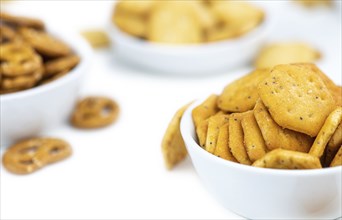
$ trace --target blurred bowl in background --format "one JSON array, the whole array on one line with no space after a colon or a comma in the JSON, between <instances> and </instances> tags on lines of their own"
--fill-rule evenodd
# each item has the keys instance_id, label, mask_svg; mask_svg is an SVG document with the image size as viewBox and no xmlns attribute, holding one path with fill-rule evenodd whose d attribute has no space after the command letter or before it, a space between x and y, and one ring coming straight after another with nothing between
<instances>
[{"instance_id":1,"label":"blurred bowl in background","mask_svg":"<svg viewBox=\"0 0 342 220\"><path fill-rule=\"evenodd\" d=\"M260 25L250 32L238 38L216 42L193 45L174 45L151 42L134 37L122 31L112 23L109 26L109 32L113 47L113 52L125 61L131 64L164 73L191 74L208 74L214 71L226 70L236 68L248 64L254 57L266 39L275 23L277 11L279 4L260 2L255 2L251 1L251 3L256 5L263 9L265 13L264 21Z\"/></svg>"},{"instance_id":2,"label":"blurred bowl in background","mask_svg":"<svg viewBox=\"0 0 342 220\"><path fill-rule=\"evenodd\" d=\"M258 168L236 163L222 159L209 153L197 144L194 124L192 118L192 109L204 101L203 100L193 103L186 111L181 120L181 133L187 149L197 173L204 184L207 188L224 207L240 215L249 219L334 219L341 217L342 207L341 197L342 189L342 166L311 170L287 170Z\"/></svg>"},{"instance_id":3,"label":"blurred bowl in background","mask_svg":"<svg viewBox=\"0 0 342 220\"><path fill-rule=\"evenodd\" d=\"M56 127L57 125L67 121L75 104L83 77L88 70L91 62L91 51L90 47L83 38L75 33L64 31L61 29L50 29L48 25L48 32L60 39L70 46L81 59L79 64L64 76L47 84L38 86L30 89L8 94L0 95L1 117L0 147L6 146L20 139L31 137L37 135L44 130Z\"/></svg>"}]
</instances>

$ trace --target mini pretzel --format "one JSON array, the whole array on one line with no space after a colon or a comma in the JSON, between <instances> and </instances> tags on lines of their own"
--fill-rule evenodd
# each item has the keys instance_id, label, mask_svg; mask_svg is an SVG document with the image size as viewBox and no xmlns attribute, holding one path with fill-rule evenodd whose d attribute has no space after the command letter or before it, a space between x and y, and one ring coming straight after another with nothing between
<instances>
[{"instance_id":1,"label":"mini pretzel","mask_svg":"<svg viewBox=\"0 0 342 220\"><path fill-rule=\"evenodd\" d=\"M74 67L79 63L80 59L77 55L70 55L68 56L52 60L45 63L45 76L49 76L54 75L58 73L62 72L66 70L68 71Z\"/></svg>"},{"instance_id":2,"label":"mini pretzel","mask_svg":"<svg viewBox=\"0 0 342 220\"><path fill-rule=\"evenodd\" d=\"M9 41L10 41L14 40L17 36L15 31L11 28L6 25L0 24L0 42L1 44L6 43Z\"/></svg>"},{"instance_id":3,"label":"mini pretzel","mask_svg":"<svg viewBox=\"0 0 342 220\"><path fill-rule=\"evenodd\" d=\"M66 142L62 140L53 138L36 138L20 142L10 147L5 153L3 157L3 164L6 169L11 172L17 174L28 174L33 172L47 165L64 159L70 156L72 152L70 145Z\"/></svg>"},{"instance_id":4,"label":"mini pretzel","mask_svg":"<svg viewBox=\"0 0 342 220\"><path fill-rule=\"evenodd\" d=\"M17 27L28 27L38 29L44 30L44 24L41 20L25 17L19 16L15 16L5 13L1 12L0 15L0 19L4 22L10 25Z\"/></svg>"},{"instance_id":5,"label":"mini pretzel","mask_svg":"<svg viewBox=\"0 0 342 220\"><path fill-rule=\"evenodd\" d=\"M28 45L24 43L20 42L14 42L10 43L0 46L1 56L0 58L1 64L0 63L1 73L5 76L13 77L18 76L29 74L40 68L42 64L42 60L40 56L34 52L34 50Z\"/></svg>"},{"instance_id":6,"label":"mini pretzel","mask_svg":"<svg viewBox=\"0 0 342 220\"><path fill-rule=\"evenodd\" d=\"M32 29L28 28L22 28L18 31L24 39L26 41L36 50L41 54L50 57L56 57L65 56L71 53L71 50L66 44L45 32Z\"/></svg>"},{"instance_id":7,"label":"mini pretzel","mask_svg":"<svg viewBox=\"0 0 342 220\"><path fill-rule=\"evenodd\" d=\"M14 90L18 89L20 90L30 88L36 85L38 81L42 78L43 70L44 69L40 68L33 73L34 74L29 75L25 75L12 78L5 78L1 80L0 87L5 90Z\"/></svg>"},{"instance_id":8,"label":"mini pretzel","mask_svg":"<svg viewBox=\"0 0 342 220\"><path fill-rule=\"evenodd\" d=\"M116 120L118 116L119 111L119 107L117 103L110 99L105 97L88 97L79 102L76 107L73 113L71 118L71 122L75 127L84 128L97 128L106 126L110 124Z\"/></svg>"}]
</instances>

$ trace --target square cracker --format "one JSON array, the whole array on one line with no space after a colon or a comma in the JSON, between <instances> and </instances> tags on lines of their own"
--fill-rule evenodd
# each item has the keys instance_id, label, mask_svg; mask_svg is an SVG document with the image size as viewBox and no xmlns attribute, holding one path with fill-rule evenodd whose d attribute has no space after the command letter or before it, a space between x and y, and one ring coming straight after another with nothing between
<instances>
[{"instance_id":1,"label":"square cracker","mask_svg":"<svg viewBox=\"0 0 342 220\"><path fill-rule=\"evenodd\" d=\"M300 63L296 64L292 64L295 65L301 66L307 68L315 73L321 78L333 97L337 106L342 106L342 87L337 85L325 74L314 64L308 63Z\"/></svg>"},{"instance_id":2,"label":"square cracker","mask_svg":"<svg viewBox=\"0 0 342 220\"><path fill-rule=\"evenodd\" d=\"M342 107L338 107L332 112L331 112L325 121L316 138L310 150L309 154L316 156L320 159L323 155L328 142L337 129L342 120Z\"/></svg>"},{"instance_id":3,"label":"square cracker","mask_svg":"<svg viewBox=\"0 0 342 220\"><path fill-rule=\"evenodd\" d=\"M290 130L281 128L272 118L267 109L260 99L256 103L254 110L254 115L258 125L261 131L263 138L265 141L266 145L269 150L273 150L279 148L290 150L303 152L307 153L310 149L313 142L313 138L305 134Z\"/></svg>"},{"instance_id":4,"label":"square cracker","mask_svg":"<svg viewBox=\"0 0 342 220\"><path fill-rule=\"evenodd\" d=\"M209 119L205 119L205 120L199 122L199 123L196 129L196 132L199 144L201 147L205 148L206 138L207 137L208 123Z\"/></svg>"},{"instance_id":5,"label":"square cracker","mask_svg":"<svg viewBox=\"0 0 342 220\"><path fill-rule=\"evenodd\" d=\"M244 117L245 113L234 113L230 115L229 120L229 148L232 154L236 159L239 163L249 165L251 165L251 162L246 151L244 144L244 136L241 124L241 119Z\"/></svg>"},{"instance_id":6,"label":"square cracker","mask_svg":"<svg viewBox=\"0 0 342 220\"><path fill-rule=\"evenodd\" d=\"M330 139L326 148L325 163L326 166L330 166L329 165L333 159L339 149L339 148L342 144L342 123L340 123L338 127Z\"/></svg>"},{"instance_id":7,"label":"square cracker","mask_svg":"<svg viewBox=\"0 0 342 220\"><path fill-rule=\"evenodd\" d=\"M193 109L192 114L192 116L196 129L199 124L201 120L202 121L210 117L211 116L216 114L219 110L217 106L217 102L218 96L213 94L214 95L211 95L202 103L198 106Z\"/></svg>"},{"instance_id":8,"label":"square cracker","mask_svg":"<svg viewBox=\"0 0 342 220\"><path fill-rule=\"evenodd\" d=\"M244 144L247 151L247 153L251 161L253 162L259 159L265 155L267 151L267 148L265 142L263 138L260 130L254 116L253 111L248 111L245 115L241 120L241 124L243 129L244 137Z\"/></svg>"},{"instance_id":9,"label":"square cracker","mask_svg":"<svg viewBox=\"0 0 342 220\"><path fill-rule=\"evenodd\" d=\"M206 141L205 148L207 151L213 154L214 154L216 147L220 127L224 124L228 122L229 116L230 115L218 114L213 116L208 119L208 125Z\"/></svg>"},{"instance_id":10,"label":"square cracker","mask_svg":"<svg viewBox=\"0 0 342 220\"><path fill-rule=\"evenodd\" d=\"M320 161L318 158L309 154L300 152L293 151L281 149L277 149L270 152L269 152L263 157L253 163L253 166L258 167L268 168L283 169L317 169L322 168Z\"/></svg>"},{"instance_id":11,"label":"square cracker","mask_svg":"<svg viewBox=\"0 0 342 220\"><path fill-rule=\"evenodd\" d=\"M219 157L233 162L237 162L237 161L230 151L228 144L229 144L229 122L228 122L220 127L218 137L216 146L214 154L215 155Z\"/></svg>"},{"instance_id":12,"label":"square cracker","mask_svg":"<svg viewBox=\"0 0 342 220\"><path fill-rule=\"evenodd\" d=\"M199 122L198 126L196 128L196 132L198 140L198 144L199 143L201 147L205 148L206 144L206 141L208 129L209 118ZM220 111L216 113L215 116L224 114L224 112Z\"/></svg>"},{"instance_id":13,"label":"square cracker","mask_svg":"<svg viewBox=\"0 0 342 220\"><path fill-rule=\"evenodd\" d=\"M244 112L253 109L256 101L259 97L257 91L257 85L263 80L270 74L270 69L260 69L254 71L243 77L231 83L226 86L221 94L218 99L218 107L223 110L231 112Z\"/></svg>"},{"instance_id":14,"label":"square cracker","mask_svg":"<svg viewBox=\"0 0 342 220\"><path fill-rule=\"evenodd\" d=\"M176 112L168 126L163 138L161 146L164 159L166 167L169 169L171 169L176 165L185 159L187 152L184 141L181 134L180 129L180 122L183 115L185 111L188 107L191 104L187 104L187 105L183 107Z\"/></svg>"},{"instance_id":15,"label":"square cracker","mask_svg":"<svg viewBox=\"0 0 342 220\"><path fill-rule=\"evenodd\" d=\"M192 9L191 5L176 1L158 1L151 11L147 25L147 36L148 40L156 42L164 43L177 44L190 44L199 43L203 41L202 29L200 21L196 13Z\"/></svg>"},{"instance_id":16,"label":"square cracker","mask_svg":"<svg viewBox=\"0 0 342 220\"><path fill-rule=\"evenodd\" d=\"M273 118L281 127L286 128L307 134L314 138L318 133L328 115L336 106L333 98L326 86L320 77L311 70L307 68L297 65L278 65L272 69L270 76L260 83L258 87L258 92L263 102L268 109Z\"/></svg>"}]
</instances>

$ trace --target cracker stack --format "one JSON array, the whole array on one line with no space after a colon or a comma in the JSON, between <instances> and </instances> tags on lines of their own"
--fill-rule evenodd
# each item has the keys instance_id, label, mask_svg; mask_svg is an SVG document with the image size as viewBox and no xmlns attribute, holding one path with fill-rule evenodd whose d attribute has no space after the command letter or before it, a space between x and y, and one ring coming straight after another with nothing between
<instances>
[{"instance_id":1,"label":"cracker stack","mask_svg":"<svg viewBox=\"0 0 342 220\"><path fill-rule=\"evenodd\" d=\"M341 128L342 112L341 102L342 98L341 86L336 85L320 70L314 64L288 64L286 65L278 65L271 69L259 69L227 85L220 96L212 95L200 105L193 110L192 114L199 143L208 152L227 160L243 164L269 168L298 169L320 168L326 166L342 165L341 156L342 132ZM211 126L216 126L214 130Z\"/></svg>"}]
</instances>

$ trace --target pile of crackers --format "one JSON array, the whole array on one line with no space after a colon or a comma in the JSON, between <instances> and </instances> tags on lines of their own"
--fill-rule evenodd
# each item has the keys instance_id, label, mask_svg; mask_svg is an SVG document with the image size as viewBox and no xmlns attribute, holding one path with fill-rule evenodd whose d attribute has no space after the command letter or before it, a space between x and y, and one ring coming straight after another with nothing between
<instances>
[{"instance_id":1,"label":"pile of crackers","mask_svg":"<svg viewBox=\"0 0 342 220\"><path fill-rule=\"evenodd\" d=\"M256 70L226 86L220 95L211 95L201 104L193 110L192 114L199 145L210 153L227 160L247 165L260 167L286 169L309 169L341 165L342 161L342 88L329 79L322 71L312 64L283 64L272 68Z\"/></svg>"},{"instance_id":2,"label":"pile of crackers","mask_svg":"<svg viewBox=\"0 0 342 220\"><path fill-rule=\"evenodd\" d=\"M220 95L211 95L204 101L192 110L192 116L195 127L198 144L209 153L226 160L233 162L257 167L281 169L316 169L324 167L342 166L342 87L337 85L313 64L307 63L277 65L272 68L257 69L226 86ZM162 142L162 151L167 168L171 169L186 157L187 153L180 129L180 122L184 112L190 106L190 103L176 112L167 129Z\"/></svg>"},{"instance_id":3,"label":"pile of crackers","mask_svg":"<svg viewBox=\"0 0 342 220\"><path fill-rule=\"evenodd\" d=\"M155 42L174 44L192 44L230 39L239 37L251 31L260 25L264 19L264 12L259 8L253 5L243 1L200 0L196 1L179 0L175 1L171 0L155 1L156 0L133 1L127 1L121 0L116 4L112 19L114 24L123 31L133 36Z\"/></svg>"},{"instance_id":4,"label":"pile of crackers","mask_svg":"<svg viewBox=\"0 0 342 220\"><path fill-rule=\"evenodd\" d=\"M2 12L0 14L0 49L1 53L0 60L0 94L6 94L28 89L33 87L51 82L65 75L79 63L80 58L74 54L70 47L46 31L44 23L40 20L32 18L16 16Z\"/></svg>"}]
</instances>

